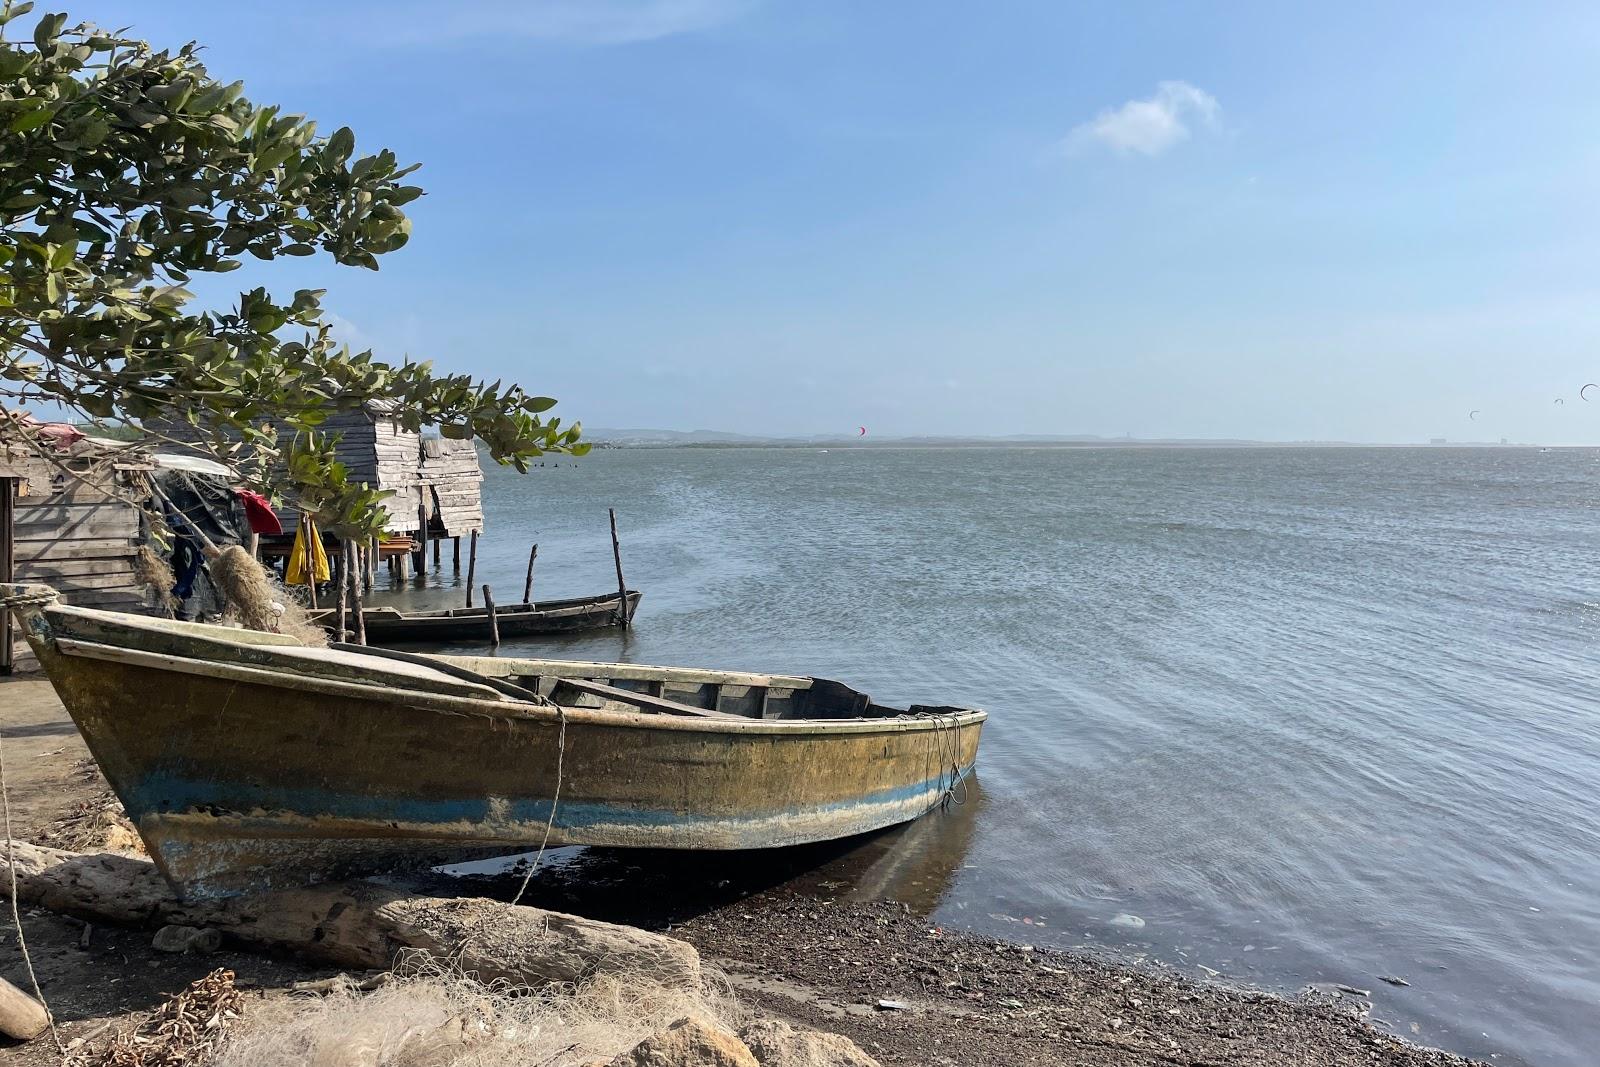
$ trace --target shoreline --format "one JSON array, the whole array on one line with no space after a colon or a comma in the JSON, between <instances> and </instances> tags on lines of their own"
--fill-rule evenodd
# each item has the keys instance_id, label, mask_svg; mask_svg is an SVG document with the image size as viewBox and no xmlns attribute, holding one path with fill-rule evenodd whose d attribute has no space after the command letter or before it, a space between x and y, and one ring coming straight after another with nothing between
<instances>
[{"instance_id":1,"label":"shoreline","mask_svg":"<svg viewBox=\"0 0 1600 1067\"><path fill-rule=\"evenodd\" d=\"M742 885L718 896L638 885L624 864L609 871L601 863L548 868L530 885L527 903L668 933L692 944L713 969L721 969L737 997L779 1017L849 1037L888 1067L926 1063L986 1067L1016 1064L1151 1067L1159 1064L1362 1065L1462 1067L1477 1062L1413 1044L1370 1026L1362 998L1308 993L1292 997L1192 979L1154 967L983 937L935 925L896 901L853 903L795 892L775 870L771 884L746 894ZM338 970L285 956L223 951L206 955L164 954L151 948L149 930L87 926L78 920L31 908L23 916L35 965L66 1042L134 1021L188 982L219 966L233 967L250 996L281 997L294 982L327 978ZM14 830L20 839L60 844L60 831L115 834L115 824L100 812L106 787L46 680L34 675L0 681L0 717ZM521 877L511 874L424 878L433 889L510 899ZM48 1038L8 1050L8 1062L34 1067L60 1062ZM8 952L0 976L26 982L19 956Z\"/></svg>"}]
</instances>

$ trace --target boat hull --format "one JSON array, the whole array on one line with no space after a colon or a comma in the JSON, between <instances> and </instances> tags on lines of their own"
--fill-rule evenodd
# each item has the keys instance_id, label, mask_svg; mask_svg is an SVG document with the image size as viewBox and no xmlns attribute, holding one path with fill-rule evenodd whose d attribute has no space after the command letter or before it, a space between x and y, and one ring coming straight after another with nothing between
<instances>
[{"instance_id":1,"label":"boat hull","mask_svg":"<svg viewBox=\"0 0 1600 1067\"><path fill-rule=\"evenodd\" d=\"M517 604L496 608L496 623L501 639L573 633L619 626L633 619L643 594L631 589L627 595L626 618L619 609L623 599L617 594L532 604ZM407 613L380 608L363 612L367 642L377 645L462 642L487 643L492 637L486 609L460 609L447 613ZM322 613L319 622L333 628L333 612Z\"/></svg>"},{"instance_id":2,"label":"boat hull","mask_svg":"<svg viewBox=\"0 0 1600 1067\"><path fill-rule=\"evenodd\" d=\"M205 897L294 885L378 870L528 850L548 843L718 850L781 846L843 837L905 822L933 809L975 762L983 712L837 720L697 719L600 709L545 707L359 685L286 682L261 669L228 666L115 643L102 625L90 641L56 640L49 623L34 623L29 636L69 712L163 872L186 896Z\"/></svg>"}]
</instances>

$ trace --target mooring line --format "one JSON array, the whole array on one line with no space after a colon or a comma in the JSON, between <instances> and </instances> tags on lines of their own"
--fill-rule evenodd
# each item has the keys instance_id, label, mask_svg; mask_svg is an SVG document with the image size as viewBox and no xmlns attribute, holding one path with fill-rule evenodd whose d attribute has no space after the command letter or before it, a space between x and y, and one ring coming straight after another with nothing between
<instances>
[{"instance_id":1,"label":"mooring line","mask_svg":"<svg viewBox=\"0 0 1600 1067\"><path fill-rule=\"evenodd\" d=\"M515 906L520 902L541 862L551 834L560 796L563 777L564 749L567 721L564 707L557 703L556 707L559 723L556 777L549 815L541 844L511 904Z\"/></svg>"},{"instance_id":2,"label":"mooring line","mask_svg":"<svg viewBox=\"0 0 1600 1067\"><path fill-rule=\"evenodd\" d=\"M4 731L0 728L0 808L3 812L4 831L7 839L7 862L10 887L10 902L12 919L21 952L35 997L44 1010L51 1034L58 1051L65 1055L66 1049L56 1028L54 1016L41 990L24 934L18 902L19 891L16 869L15 846L5 769L3 745Z\"/></svg>"}]
</instances>

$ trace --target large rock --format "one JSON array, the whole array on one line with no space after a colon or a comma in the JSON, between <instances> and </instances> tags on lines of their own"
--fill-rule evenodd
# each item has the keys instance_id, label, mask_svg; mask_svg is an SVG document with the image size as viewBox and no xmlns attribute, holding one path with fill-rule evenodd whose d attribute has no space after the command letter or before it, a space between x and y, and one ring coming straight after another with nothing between
<instances>
[{"instance_id":1,"label":"large rock","mask_svg":"<svg viewBox=\"0 0 1600 1067\"><path fill-rule=\"evenodd\" d=\"M615 1057L608 1067L760 1067L759 1063L737 1036L709 1017L697 1014L684 1017L647 1038L632 1049Z\"/></svg>"},{"instance_id":2,"label":"large rock","mask_svg":"<svg viewBox=\"0 0 1600 1067\"><path fill-rule=\"evenodd\" d=\"M863 1051L852 1041L844 1036L794 1027L779 1020L761 1020L743 1027L738 1035L762 1067L880 1067L877 1061Z\"/></svg>"},{"instance_id":3,"label":"large rock","mask_svg":"<svg viewBox=\"0 0 1600 1067\"><path fill-rule=\"evenodd\" d=\"M514 985L572 984L604 973L700 989L699 953L686 942L655 933L526 906L516 906L485 899L418 896L391 885L355 880L219 901L178 901L150 860L108 855L86 855L14 842L19 901L98 922L205 928L249 947L291 950L339 966L386 970L403 951L422 952L490 981L500 978ZM0 878L0 897L9 892L9 881Z\"/></svg>"}]
</instances>

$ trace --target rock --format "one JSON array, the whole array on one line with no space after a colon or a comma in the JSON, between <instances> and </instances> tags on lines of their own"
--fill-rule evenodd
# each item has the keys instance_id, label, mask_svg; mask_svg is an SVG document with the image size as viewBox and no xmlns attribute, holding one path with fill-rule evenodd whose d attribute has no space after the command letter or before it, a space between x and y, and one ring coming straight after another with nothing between
<instances>
[{"instance_id":1,"label":"rock","mask_svg":"<svg viewBox=\"0 0 1600 1067\"><path fill-rule=\"evenodd\" d=\"M616 1056L608 1067L762 1067L751 1052L737 1036L709 1017L697 1014L684 1017L647 1038L632 1049Z\"/></svg>"},{"instance_id":2,"label":"rock","mask_svg":"<svg viewBox=\"0 0 1600 1067\"><path fill-rule=\"evenodd\" d=\"M152 940L152 947L158 951L171 953L194 952L203 954L217 951L222 945L222 936L219 931L212 929L203 929L179 925L165 925L158 930Z\"/></svg>"},{"instance_id":3,"label":"rock","mask_svg":"<svg viewBox=\"0 0 1600 1067\"><path fill-rule=\"evenodd\" d=\"M761 1067L879 1067L877 1062L846 1037L807 1029L799 1029L779 1020L762 1020L746 1026L738 1034Z\"/></svg>"},{"instance_id":4,"label":"rock","mask_svg":"<svg viewBox=\"0 0 1600 1067\"><path fill-rule=\"evenodd\" d=\"M904 1001L887 999L880 999L876 1004L876 1008L881 1011L906 1011L910 1010L910 1005Z\"/></svg>"},{"instance_id":5,"label":"rock","mask_svg":"<svg viewBox=\"0 0 1600 1067\"><path fill-rule=\"evenodd\" d=\"M85 855L14 842L19 902L98 922L199 928L222 933L245 948L289 949L323 962L363 969L388 970L402 950L420 951L450 962L488 982L500 978L514 985L573 983L601 974L642 975L665 984L698 989L701 981L699 954L687 942L633 928L484 899L435 898L415 895L390 884L356 880L215 901L177 901L151 861L107 854ZM7 881L0 878L0 895L9 892Z\"/></svg>"},{"instance_id":6,"label":"rock","mask_svg":"<svg viewBox=\"0 0 1600 1067\"><path fill-rule=\"evenodd\" d=\"M1109 920L1110 925L1135 929L1144 927L1146 924L1144 919L1136 915L1128 913L1119 913Z\"/></svg>"},{"instance_id":7,"label":"rock","mask_svg":"<svg viewBox=\"0 0 1600 1067\"><path fill-rule=\"evenodd\" d=\"M1398 976L1390 975L1379 975L1379 980L1396 987L1406 987L1410 985L1408 981Z\"/></svg>"},{"instance_id":8,"label":"rock","mask_svg":"<svg viewBox=\"0 0 1600 1067\"><path fill-rule=\"evenodd\" d=\"M46 1010L40 1003L0 977L0 1033L18 1040L29 1041L43 1033L49 1027L49 1016Z\"/></svg>"}]
</instances>

